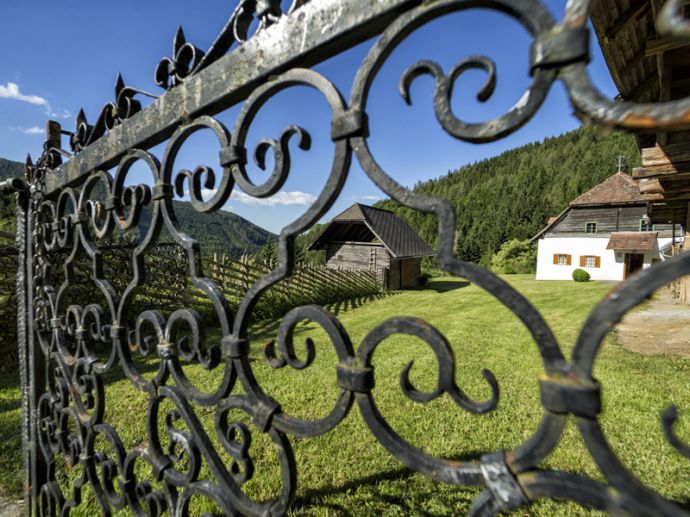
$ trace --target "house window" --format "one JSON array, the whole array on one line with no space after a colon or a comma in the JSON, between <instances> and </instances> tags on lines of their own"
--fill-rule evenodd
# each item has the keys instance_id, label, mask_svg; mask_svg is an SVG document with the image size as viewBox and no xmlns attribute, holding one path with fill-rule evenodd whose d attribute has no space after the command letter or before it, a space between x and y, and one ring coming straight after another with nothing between
<instances>
[{"instance_id":1,"label":"house window","mask_svg":"<svg viewBox=\"0 0 690 517\"><path fill-rule=\"evenodd\" d=\"M558 265L571 265L571 255L565 254L554 254L553 259L553 264Z\"/></svg>"},{"instance_id":2,"label":"house window","mask_svg":"<svg viewBox=\"0 0 690 517\"><path fill-rule=\"evenodd\" d=\"M600 268L600 256L580 256L580 267L593 268Z\"/></svg>"},{"instance_id":3,"label":"house window","mask_svg":"<svg viewBox=\"0 0 690 517\"><path fill-rule=\"evenodd\" d=\"M595 222L587 222L586 224L585 233L589 234L593 234L597 233L597 223Z\"/></svg>"}]
</instances>

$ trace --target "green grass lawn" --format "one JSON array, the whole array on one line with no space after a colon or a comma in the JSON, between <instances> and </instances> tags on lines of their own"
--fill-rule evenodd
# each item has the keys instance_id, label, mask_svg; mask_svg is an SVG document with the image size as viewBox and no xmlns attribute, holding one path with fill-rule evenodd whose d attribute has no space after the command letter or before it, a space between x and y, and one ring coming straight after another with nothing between
<instances>
[{"instance_id":1,"label":"green grass lawn","mask_svg":"<svg viewBox=\"0 0 690 517\"><path fill-rule=\"evenodd\" d=\"M341 303L330 307L347 329L356 349L366 334L375 326L393 316L417 316L436 326L451 341L457 361L456 382L473 399L484 400L490 393L480 371L486 367L496 375L502 393L497 410L485 415L472 415L455 406L447 395L424 405L407 399L399 388L399 374L411 359L415 361L410 378L418 389L429 390L435 385L437 369L434 355L427 345L407 336L392 336L378 347L373 359L376 375L375 400L391 426L405 439L433 455L454 458L477 458L487 452L515 447L532 435L542 416L537 379L542 364L536 347L521 322L489 294L456 278L435 278L428 289L403 292L376 299ZM388 514L444 515L466 512L478 489L440 485L407 470L375 440L355 407L338 428L316 439L291 439L297 463L298 487L292 515ZM659 412L672 402L680 406L681 418L677 426L679 436L690 439L690 417L681 413L690 409L686 390L690 363L688 359L640 356L621 348L613 335L608 338L596 364L595 374L603 386L604 411L601 422L608 439L624 464L644 482L665 496L683 502L690 493L690 466L665 442L659 421ZM301 326L297 337L313 337L317 352L313 366L301 371L269 368L262 359L262 345L272 337L269 329L256 329L251 352L256 375L266 393L276 399L288 413L304 418L326 416L337 394L334 350L314 323ZM504 277L540 309L568 357L585 318L612 285L603 283L537 282L527 275ZM0 385L0 490L15 495L21 491L18 378L5 374ZM127 448L146 442L144 419L132 415L146 406L146 397L121 378L112 377L106 388L106 421L116 428ZM275 495L280 486L278 462L267 439L255 433L250 452L255 459L255 477L244 486L248 494L261 500ZM601 478L571 421L562 442L544 466ZM589 511L573 504L545 500L517 513L525 515L583 514ZM195 385L211 390L220 375L189 366L186 374ZM213 434L213 412L205 407L196 409L209 434ZM77 469L63 469L62 480L80 474ZM76 515L94 513L94 506L87 506ZM85 490L86 505L93 504L93 496Z\"/></svg>"}]
</instances>

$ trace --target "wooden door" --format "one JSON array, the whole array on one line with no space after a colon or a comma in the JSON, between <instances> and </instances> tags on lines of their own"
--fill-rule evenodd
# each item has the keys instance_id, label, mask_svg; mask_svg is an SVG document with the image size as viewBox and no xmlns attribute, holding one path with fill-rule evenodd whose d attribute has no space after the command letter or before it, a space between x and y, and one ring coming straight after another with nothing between
<instances>
[{"instance_id":1,"label":"wooden door","mask_svg":"<svg viewBox=\"0 0 690 517\"><path fill-rule=\"evenodd\" d=\"M628 279L627 278L631 275L642 269L644 261L644 255L632 253L633 254L625 254L625 274L624 278Z\"/></svg>"},{"instance_id":2,"label":"wooden door","mask_svg":"<svg viewBox=\"0 0 690 517\"><path fill-rule=\"evenodd\" d=\"M415 287L417 284L417 263L415 259L405 259L401 261L401 283L403 288L408 287Z\"/></svg>"}]
</instances>

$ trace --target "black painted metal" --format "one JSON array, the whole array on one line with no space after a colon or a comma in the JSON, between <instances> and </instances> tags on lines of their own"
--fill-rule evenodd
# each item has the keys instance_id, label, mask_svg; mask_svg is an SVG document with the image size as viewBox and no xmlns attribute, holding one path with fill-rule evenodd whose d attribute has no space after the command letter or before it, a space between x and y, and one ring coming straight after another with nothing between
<instances>
[{"instance_id":1,"label":"black painted metal","mask_svg":"<svg viewBox=\"0 0 690 517\"><path fill-rule=\"evenodd\" d=\"M155 71L157 84L167 90L146 109L135 97L149 94L117 80L114 102L105 105L93 126L81 112L69 140L74 157L61 149L61 128L50 122L44 153L35 165L28 159L25 180L0 183L0 191L19 191L18 240L22 262L18 275L25 446L31 513L60 514L79 504L82 487L89 483L104 514L128 507L136 513L186 514L192 496L211 498L226 514L283 514L289 506L298 477L289 438L318 436L336 427L356 403L372 433L387 450L409 468L442 483L485 486L470 510L478 516L516 508L542 497L561 498L613 512L680 514L684 511L646 487L619 462L599 426L600 388L591 371L604 336L627 312L657 288L690 272L690 254L683 254L632 277L598 305L583 328L571 359L567 360L541 315L525 298L493 273L454 257L455 213L449 202L415 195L395 182L377 162L368 145L367 101L370 85L393 49L420 25L451 12L480 7L500 11L518 20L533 37L532 84L518 103L504 115L484 123L464 123L450 111L453 82L467 69L480 68L489 74L479 99L491 97L497 76L494 63L486 57L468 57L447 73L433 61L416 62L401 77L400 94L410 103L409 85L423 73L435 78L434 108L440 125L455 138L471 142L493 141L516 131L536 113L554 81L562 80L579 115L591 122L630 129L689 127L690 98L656 105L608 101L592 86L586 73L589 0L570 0L563 21L558 24L539 0L440 0L422 4L407 0L326 0L310 3L297 0L285 15L275 0L243 0L210 50L204 54L177 32L171 57L162 59ZM344 184L353 155L374 183L394 199L414 209L435 214L439 222L438 263L447 273L468 279L496 297L527 325L545 364L540 381L544 414L536 433L513 451L497 451L468 462L430 456L399 436L378 410L372 390L377 376L371 358L380 343L392 334L408 334L430 345L438 360L438 386L430 393L418 391L409 379L410 366L401 373L401 389L408 398L423 404L447 393L460 408L477 414L493 411L500 395L497 381L490 371L482 372L493 395L486 401L471 401L455 382L455 358L447 339L426 321L396 316L375 328L355 347L337 317L318 306L296 307L281 320L276 343L266 349L266 359L273 368L308 368L316 355L313 343L306 341L306 360L297 359L293 337L296 322L307 319L324 328L337 354L336 382L341 391L327 417L308 421L290 415L260 388L248 357L248 324L260 293L291 273L293 237L314 224L332 205ZM236 184L251 196L263 198L278 192L290 172L290 144L309 150L311 139L304 129L290 125L277 140L265 139L255 152L260 161L270 149L274 156L274 171L262 185L254 185L247 172L246 134L264 103L281 91L302 84L322 94L331 108L334 157L327 182L311 209L280 232L278 267L251 287L234 315L219 288L203 274L200 245L182 230L171 199L188 188L194 208L209 213L223 206ZM210 301L223 338L215 343L205 341L206 322L191 308L165 315L155 307L134 314L133 300L145 277L144 255L154 247L164 228L187 254L191 281ZM127 451L116 431L104 421L104 375L117 369L149 398L148 408L132 415L147 420L148 443ZM96 241L137 225L144 207L151 209L151 223L139 246L131 251L133 278L120 293L104 275L103 257ZM607 484L572 474L538 468L558 444L567 418L571 413ZM281 493L273 500L257 503L241 490L254 471L246 446L257 432L274 443L282 474ZM328 79L307 67L380 32L378 39L357 72L349 103ZM220 148L218 173L203 165L193 171L175 172L175 158L189 136L202 129L214 132ZM100 297L82 305L69 304L69 291L76 281L73 267L79 256L87 256ZM218 374L212 391L192 385L181 366L190 361ZM67 494L56 480L57 459L82 467L82 475ZM682 37L687 31L670 0L660 27ZM690 450L672 432L677 410L668 408L662 422L671 445L687 457ZM124 186L131 167L139 161L151 170L152 184ZM244 103L231 132L213 116L237 102ZM139 354L159 357L159 367L152 379L142 375L134 358ZM198 420L195 406L215 413L214 440ZM149 464L162 487L156 490L139 478L135 466ZM248 414L256 429L229 418L237 410ZM146 149L168 139L161 161ZM234 459L224 464L213 441ZM254 19L259 21L256 35L246 34ZM202 188L216 190L210 200L202 197ZM199 479L202 462L208 469L208 479ZM163 448L163 435L176 446ZM66 261L55 262L58 250Z\"/></svg>"}]
</instances>

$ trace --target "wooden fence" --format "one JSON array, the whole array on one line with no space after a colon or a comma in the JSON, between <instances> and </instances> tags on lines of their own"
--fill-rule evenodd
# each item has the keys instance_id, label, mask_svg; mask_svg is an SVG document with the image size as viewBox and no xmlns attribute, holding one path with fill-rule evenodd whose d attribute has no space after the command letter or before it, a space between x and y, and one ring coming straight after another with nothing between
<instances>
[{"instance_id":1,"label":"wooden fence","mask_svg":"<svg viewBox=\"0 0 690 517\"><path fill-rule=\"evenodd\" d=\"M385 272L372 270L330 269L323 266L297 265L292 275L268 289L261 298L253 313L256 322L280 317L293 307L308 304L326 305L345 300L379 294L385 287ZM135 294L133 315L153 304L165 314L182 307L194 308L211 323L213 319L212 307L203 294L189 283L186 254L175 243L161 242L145 258L146 282ZM16 291L17 251L16 246L0 241L0 333L4 338L0 346L0 371L6 365L16 365ZM273 269L273 264L257 264L248 255L234 260L226 256L215 255L204 263L205 274L217 283L235 310L247 291L255 281ZM131 253L134 244L115 244L101 245L105 267L105 276L117 291L122 293L133 276ZM91 264L85 257L74 264L74 280L66 303L79 305L85 300L99 301L100 294L94 282L90 280ZM52 273L59 284L64 273L62 266L67 256L63 250L51 253Z\"/></svg>"},{"instance_id":2,"label":"wooden fence","mask_svg":"<svg viewBox=\"0 0 690 517\"><path fill-rule=\"evenodd\" d=\"M325 305L339 301L358 297L378 294L382 291L383 285L379 278L380 273L373 270L341 269L332 269L322 266L298 265L295 268L291 276L273 286L264 293L254 312L256 319L265 319L282 315L295 306L309 304ZM226 256L214 255L206 265L206 274L218 284L231 304L238 304L248 289L259 278L274 269L272 264L255 264L250 257L245 256L236 261Z\"/></svg>"}]
</instances>

